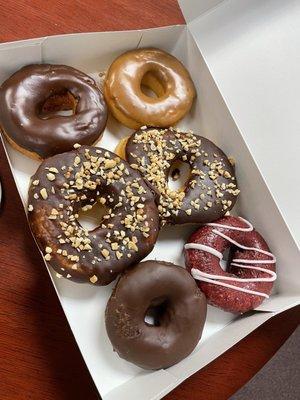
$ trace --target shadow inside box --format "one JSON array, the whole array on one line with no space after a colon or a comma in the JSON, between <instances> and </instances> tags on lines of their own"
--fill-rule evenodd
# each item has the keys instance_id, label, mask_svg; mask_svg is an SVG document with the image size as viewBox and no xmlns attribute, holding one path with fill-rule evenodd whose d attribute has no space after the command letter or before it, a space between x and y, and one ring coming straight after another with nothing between
<instances>
[{"instance_id":1,"label":"shadow inside box","mask_svg":"<svg viewBox=\"0 0 300 400\"><path fill-rule=\"evenodd\" d=\"M7 145L5 142L5 148L8 149L9 155L9 160L10 158L12 164L16 170L21 172L24 176L31 176L35 173L37 169L40 164L40 161L35 160L31 158L30 158L14 148L10 145Z\"/></svg>"},{"instance_id":2,"label":"shadow inside box","mask_svg":"<svg viewBox=\"0 0 300 400\"><path fill-rule=\"evenodd\" d=\"M109 113L107 124L105 130L105 132L109 132L117 142L132 134L134 130L127 127L119 122L110 114ZM97 145L97 146L101 145L101 139ZM108 146L103 146L106 147L110 147ZM114 149L111 150L114 151Z\"/></svg>"},{"instance_id":3,"label":"shadow inside box","mask_svg":"<svg viewBox=\"0 0 300 400\"><path fill-rule=\"evenodd\" d=\"M182 241L182 239L185 243L189 237L195 230L200 228L201 224L186 224L182 225L167 225L163 227L159 233L158 240L163 242L170 241L175 241L179 239Z\"/></svg>"},{"instance_id":4,"label":"shadow inside box","mask_svg":"<svg viewBox=\"0 0 300 400\"><path fill-rule=\"evenodd\" d=\"M199 224L187 224L185 225L169 225L165 226L160 230L157 241L153 250L153 251L145 258L149 260L151 259L159 261L171 262L175 264L180 266L185 267L184 254L183 248L184 244L188 239L191 234L198 228L199 228Z\"/></svg>"},{"instance_id":5,"label":"shadow inside box","mask_svg":"<svg viewBox=\"0 0 300 400\"><path fill-rule=\"evenodd\" d=\"M68 280L65 278L57 278L54 270L49 266L50 272L55 282L55 285L58 291L59 295L63 295L64 298L69 299L81 301L87 300L91 300L98 295L99 290L101 290L105 297L109 296L112 290L113 283L106 286L92 285L88 283L80 283Z\"/></svg>"},{"instance_id":6,"label":"shadow inside box","mask_svg":"<svg viewBox=\"0 0 300 400\"><path fill-rule=\"evenodd\" d=\"M99 339L99 347L101 345L101 357L105 362L107 369L111 370L115 374L121 374L136 375L142 372L147 371L121 358L116 351L114 351L111 343L106 332L105 318L99 318L99 322L97 325L98 332L97 336L102 340Z\"/></svg>"}]
</instances>

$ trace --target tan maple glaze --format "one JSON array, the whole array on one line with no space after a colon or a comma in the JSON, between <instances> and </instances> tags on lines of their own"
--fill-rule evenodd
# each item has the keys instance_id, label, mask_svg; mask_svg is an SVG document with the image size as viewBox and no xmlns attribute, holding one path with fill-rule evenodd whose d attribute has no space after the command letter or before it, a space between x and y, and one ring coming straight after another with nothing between
<instances>
[{"instance_id":1,"label":"tan maple glaze","mask_svg":"<svg viewBox=\"0 0 300 400\"><path fill-rule=\"evenodd\" d=\"M104 91L106 100L114 116L122 123L132 128L138 128L144 125L162 127L166 127L174 124L181 119L191 108L195 94L195 88L188 72L181 62L171 55L161 50L152 48L146 48L129 51L120 56L113 62L108 71L105 82ZM141 86L143 84L149 87L159 96L156 98L150 97L143 93Z\"/></svg>"},{"instance_id":2,"label":"tan maple glaze","mask_svg":"<svg viewBox=\"0 0 300 400\"><path fill-rule=\"evenodd\" d=\"M22 152L35 158L46 158L55 154L71 150L75 143L91 145L98 139L105 127L107 119L107 107L102 93L95 84L94 80L82 72L71 67L62 65L38 64L23 67L15 73L0 86L0 124L2 129L12 145ZM72 109L74 114L67 116L55 115L52 111ZM43 107L48 100L48 107ZM49 113L43 116L43 112Z\"/></svg>"}]
</instances>

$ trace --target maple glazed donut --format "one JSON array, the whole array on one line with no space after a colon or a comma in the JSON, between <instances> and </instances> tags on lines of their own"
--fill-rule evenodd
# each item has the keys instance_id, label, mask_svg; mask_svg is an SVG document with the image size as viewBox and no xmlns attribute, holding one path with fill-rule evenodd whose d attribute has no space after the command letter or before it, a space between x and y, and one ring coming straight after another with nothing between
<instances>
[{"instance_id":1,"label":"maple glazed donut","mask_svg":"<svg viewBox=\"0 0 300 400\"><path fill-rule=\"evenodd\" d=\"M239 192L236 181L234 169L227 157L216 145L207 139L196 135L190 132L181 132L174 129L142 128L130 136L125 145L125 157L133 169L137 169L159 195L158 205L162 226L166 223L171 224L198 223L211 222L221 217L234 206ZM188 179L180 190L171 190L168 183L168 176L173 164L179 161L188 164L190 171Z\"/></svg>"},{"instance_id":2,"label":"maple glazed donut","mask_svg":"<svg viewBox=\"0 0 300 400\"><path fill-rule=\"evenodd\" d=\"M110 110L116 119L125 125L131 128L136 129L144 125L164 127L169 126L174 124L184 117L191 108L195 94L195 90L194 85L188 72L181 62L171 55L161 50L153 48L142 48L129 51L118 57L111 65L106 76L104 86L104 94ZM145 94L142 90L142 86L148 87L157 95L156 99Z\"/></svg>"},{"instance_id":3,"label":"maple glazed donut","mask_svg":"<svg viewBox=\"0 0 300 400\"><path fill-rule=\"evenodd\" d=\"M199 289L190 274L183 268L170 263L155 261L146 261L135 266L126 271L120 278L107 304L105 316L107 332L114 349L120 357L145 369L158 369L170 367L189 355L200 340L206 316L207 305L205 297ZM150 310L154 318L151 325L145 318Z\"/></svg>"},{"instance_id":4,"label":"maple glazed donut","mask_svg":"<svg viewBox=\"0 0 300 400\"><path fill-rule=\"evenodd\" d=\"M242 218L230 216L221 219L213 223L209 223L202 227L192 235L185 246L186 267L197 281L200 288L206 296L209 304L233 313L244 313L257 307L270 295L276 276L276 258L270 251L268 246L264 239L253 227L249 222ZM221 266L220 262L226 249L232 249L231 261L225 272Z\"/></svg>"},{"instance_id":5,"label":"maple glazed donut","mask_svg":"<svg viewBox=\"0 0 300 400\"><path fill-rule=\"evenodd\" d=\"M92 78L81 72L71 67L63 65L37 64L23 67L6 80L0 87L0 125L3 132L12 146L26 155L36 159L43 159L58 153L72 150L74 144L91 145L99 138L106 125L107 117L107 107L103 95ZM72 110L72 115L58 115L57 111Z\"/></svg>"},{"instance_id":6,"label":"maple glazed donut","mask_svg":"<svg viewBox=\"0 0 300 400\"><path fill-rule=\"evenodd\" d=\"M113 153L101 148L85 146L80 147L76 150L51 157L42 163L32 178L29 192L28 217L32 231L43 253L44 257L57 272L58 277L63 276L69 279L80 282L88 282L99 285L106 285L115 279L117 275L133 263L137 263L151 251L156 241L158 233L158 213L153 194L138 172L134 171L128 164ZM78 220L78 213L81 209L85 211L91 208L97 201L105 206L106 210L99 227L89 231L81 226Z\"/></svg>"}]
</instances>

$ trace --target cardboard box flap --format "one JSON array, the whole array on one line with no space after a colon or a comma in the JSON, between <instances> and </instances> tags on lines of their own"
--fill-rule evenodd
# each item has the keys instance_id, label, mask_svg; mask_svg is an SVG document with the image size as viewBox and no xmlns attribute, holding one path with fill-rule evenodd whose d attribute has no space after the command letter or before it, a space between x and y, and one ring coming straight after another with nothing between
<instances>
[{"instance_id":1,"label":"cardboard box flap","mask_svg":"<svg viewBox=\"0 0 300 400\"><path fill-rule=\"evenodd\" d=\"M103 400L142 400L157 400L163 397L173 389L180 383L180 379L174 376L167 371L169 370L159 370L157 371L151 371L143 372L138 375L121 386L118 387L110 392L104 396L102 396ZM144 390L147 386L147 391Z\"/></svg>"},{"instance_id":2,"label":"cardboard box flap","mask_svg":"<svg viewBox=\"0 0 300 400\"><path fill-rule=\"evenodd\" d=\"M196 19L200 16L209 11L215 7L219 4L225 0L200 0L202 1L196 0L178 0L181 9L185 19L188 23Z\"/></svg>"},{"instance_id":3,"label":"cardboard box flap","mask_svg":"<svg viewBox=\"0 0 300 400\"><path fill-rule=\"evenodd\" d=\"M42 43L45 39L32 39L27 41L27 40L10 43L5 43L0 45L0 60L6 60L1 62L0 75L0 82L1 82L8 78L13 72L27 64L36 63L42 63ZM26 48L26 51L23 49Z\"/></svg>"},{"instance_id":4,"label":"cardboard box flap","mask_svg":"<svg viewBox=\"0 0 300 400\"><path fill-rule=\"evenodd\" d=\"M300 204L299 200L300 188L296 183L295 176L298 166L300 143L299 93L300 89L299 65L300 61L300 2L293 0L282 1L278 0L267 1L253 0L229 0L220 3L188 24L188 28L195 40L221 94L256 162L298 246L300 245ZM184 1L180 3L192 11L197 1Z\"/></svg>"}]
</instances>

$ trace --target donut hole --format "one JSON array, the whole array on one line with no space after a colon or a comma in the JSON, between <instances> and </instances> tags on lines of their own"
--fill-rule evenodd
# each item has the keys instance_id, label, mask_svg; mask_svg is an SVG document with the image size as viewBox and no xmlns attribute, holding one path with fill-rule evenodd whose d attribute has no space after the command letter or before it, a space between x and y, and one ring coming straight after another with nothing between
<instances>
[{"instance_id":1,"label":"donut hole","mask_svg":"<svg viewBox=\"0 0 300 400\"><path fill-rule=\"evenodd\" d=\"M158 98L157 94L150 88L147 86L143 84L141 84L141 89L142 93L148 97L153 98Z\"/></svg>"},{"instance_id":2,"label":"donut hole","mask_svg":"<svg viewBox=\"0 0 300 400\"><path fill-rule=\"evenodd\" d=\"M75 114L77 104L77 100L70 91L64 90L65 91L55 93L50 96L41 104L39 114L40 119L47 119L52 118L56 116L71 116Z\"/></svg>"},{"instance_id":3,"label":"donut hole","mask_svg":"<svg viewBox=\"0 0 300 400\"><path fill-rule=\"evenodd\" d=\"M98 202L94 202L96 203L90 205L86 205L82 207L77 211L78 217L77 221L83 228L88 230L89 232L94 230L98 228L101 224L104 219L104 217L107 213L108 209L105 206Z\"/></svg>"},{"instance_id":4,"label":"donut hole","mask_svg":"<svg viewBox=\"0 0 300 400\"><path fill-rule=\"evenodd\" d=\"M145 314L144 318L144 322L149 326L158 327L162 325L165 325L170 318L169 313L169 303L167 299L155 299L148 308Z\"/></svg>"},{"instance_id":5,"label":"donut hole","mask_svg":"<svg viewBox=\"0 0 300 400\"><path fill-rule=\"evenodd\" d=\"M161 80L156 76L154 72L149 71L145 74L144 75L141 81L140 88L143 94L148 97L153 98L159 98L164 96L165 94L165 89L163 84Z\"/></svg>"},{"instance_id":6,"label":"donut hole","mask_svg":"<svg viewBox=\"0 0 300 400\"><path fill-rule=\"evenodd\" d=\"M171 165L168 175L168 185L169 189L173 191L177 191L184 190L190 178L191 174L191 168L189 164L180 160L175 160Z\"/></svg>"},{"instance_id":7,"label":"donut hole","mask_svg":"<svg viewBox=\"0 0 300 400\"><path fill-rule=\"evenodd\" d=\"M223 257L221 261L220 259L220 266L224 272L230 272L231 268L231 263L234 256L235 250L236 252L237 247L233 245L227 247L223 253Z\"/></svg>"}]
</instances>

